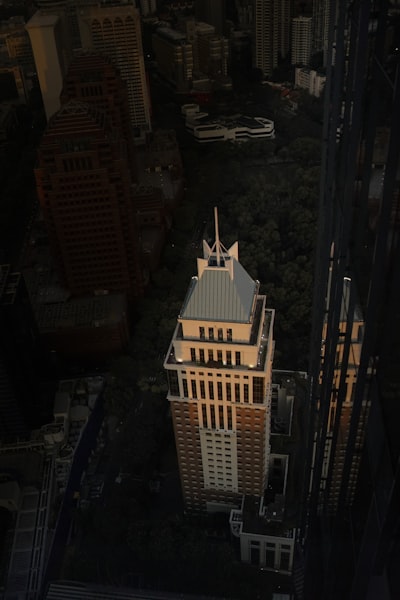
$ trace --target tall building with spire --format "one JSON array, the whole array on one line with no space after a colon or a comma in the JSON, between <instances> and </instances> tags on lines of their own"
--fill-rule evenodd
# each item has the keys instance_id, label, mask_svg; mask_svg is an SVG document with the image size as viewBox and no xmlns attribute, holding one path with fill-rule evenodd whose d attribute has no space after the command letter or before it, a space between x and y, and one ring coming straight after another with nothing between
<instances>
[{"instance_id":1,"label":"tall building with spire","mask_svg":"<svg viewBox=\"0 0 400 600\"><path fill-rule=\"evenodd\" d=\"M284 440L291 439L291 415L295 403L297 375L286 370L282 376L272 371L274 348L273 330L275 311L267 307L265 295L260 294L260 283L250 277L239 261L237 241L227 250L219 240L218 216L215 208L215 243L211 246L203 240L203 257L197 259L197 275L192 277L164 364L167 373L169 389L168 394L173 422L184 505L188 513L228 512L231 533L240 546L241 561L287 575L292 572L295 541L294 519L288 519L286 509L290 502L291 493L287 482L296 462ZM284 436L277 435L278 414L286 414L283 420L287 425Z\"/></svg>"},{"instance_id":2,"label":"tall building with spire","mask_svg":"<svg viewBox=\"0 0 400 600\"><path fill-rule=\"evenodd\" d=\"M190 511L221 510L240 505L243 495L262 497L267 484L270 447L270 412L271 408L274 310L267 308L265 296L259 293L260 283L252 279L239 262L237 242L227 250L220 241L216 214L215 242L211 247L203 240L203 258L197 258L198 273L191 280L164 365L167 372L169 386L168 399L171 406L185 508Z\"/></svg>"}]
</instances>

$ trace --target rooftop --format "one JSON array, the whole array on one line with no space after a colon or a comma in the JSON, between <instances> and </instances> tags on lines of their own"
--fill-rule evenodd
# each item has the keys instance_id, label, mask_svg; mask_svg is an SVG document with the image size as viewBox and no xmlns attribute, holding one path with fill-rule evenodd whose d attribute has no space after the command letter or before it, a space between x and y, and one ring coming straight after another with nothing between
<instances>
[{"instance_id":1,"label":"rooftop","mask_svg":"<svg viewBox=\"0 0 400 600\"><path fill-rule=\"evenodd\" d=\"M215 244L211 247L203 240L203 258L198 258L198 275L192 278L180 315L180 319L194 319L216 321L250 323L253 316L259 286L259 282L252 279L239 262L238 257L238 246L236 242L228 251L219 240L218 221L217 209L215 207Z\"/></svg>"}]
</instances>

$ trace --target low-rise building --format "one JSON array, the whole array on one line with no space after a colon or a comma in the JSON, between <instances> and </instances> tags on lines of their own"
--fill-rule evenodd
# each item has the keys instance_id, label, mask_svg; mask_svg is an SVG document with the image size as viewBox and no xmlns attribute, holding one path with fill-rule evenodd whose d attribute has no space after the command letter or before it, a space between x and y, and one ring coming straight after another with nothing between
<instances>
[{"instance_id":1,"label":"low-rise building","mask_svg":"<svg viewBox=\"0 0 400 600\"><path fill-rule=\"evenodd\" d=\"M295 70L295 86L306 89L308 93L314 96L318 97L322 94L324 87L326 79L325 75L315 70L311 69L307 67L297 67Z\"/></svg>"}]
</instances>

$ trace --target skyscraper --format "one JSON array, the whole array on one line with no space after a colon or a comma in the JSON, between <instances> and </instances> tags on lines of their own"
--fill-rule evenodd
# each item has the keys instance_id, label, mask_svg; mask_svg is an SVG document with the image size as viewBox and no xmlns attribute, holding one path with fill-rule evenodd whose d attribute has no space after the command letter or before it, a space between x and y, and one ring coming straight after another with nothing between
<instances>
[{"instance_id":1,"label":"skyscraper","mask_svg":"<svg viewBox=\"0 0 400 600\"><path fill-rule=\"evenodd\" d=\"M119 130L125 138L129 160L132 171L136 168L134 161L135 152L133 144L133 135L130 123L129 104L127 86L120 76L118 71L109 57L92 51L80 51L72 61L65 78L63 88L60 96L61 104L64 104L70 100L77 100L91 105L104 112L111 125Z\"/></svg>"},{"instance_id":2,"label":"skyscraper","mask_svg":"<svg viewBox=\"0 0 400 600\"><path fill-rule=\"evenodd\" d=\"M400 90L396 11L384 1L375 2L335 3L331 4L330 45L325 93L324 139L311 350L310 354L311 418L310 462L314 466L304 519L306 570L305 597L317 597L325 600L342 599L397 598L400 592L398 569L399 547L399 462L398 425L400 414L398 400L400 387L398 342L400 333L398 310L400 288L398 262L399 254L399 188L400 127L399 114ZM348 369L353 360L355 330L359 316L358 305L362 310L362 336L359 342L359 362L351 392L351 415L347 415L349 386ZM340 451L341 461L332 462L328 473L323 473L332 404L332 394L336 394L336 412L331 452ZM347 416L346 443L341 448L340 425ZM343 336L343 297L348 294L345 331ZM337 499L333 512L331 498L336 495ZM337 354L341 337L343 350Z\"/></svg>"},{"instance_id":3,"label":"skyscraper","mask_svg":"<svg viewBox=\"0 0 400 600\"><path fill-rule=\"evenodd\" d=\"M63 41L63 31L61 18L55 14L43 14L38 10L26 25L30 38L40 87L47 120L60 108L60 101L59 97L61 92L63 81L68 65L68 60L62 50L64 46Z\"/></svg>"},{"instance_id":4,"label":"skyscraper","mask_svg":"<svg viewBox=\"0 0 400 600\"><path fill-rule=\"evenodd\" d=\"M265 76L269 77L278 65L279 41L279 2L276 0L255 0L253 19L253 67L261 70Z\"/></svg>"},{"instance_id":5,"label":"skyscraper","mask_svg":"<svg viewBox=\"0 0 400 600\"><path fill-rule=\"evenodd\" d=\"M121 77L127 84L128 92L130 117L135 137L140 140L144 139L145 133L151 130L151 113L149 92L146 77L143 53L140 16L138 10L131 4L114 2L110 4L82 7L79 12L79 24L82 47L95 50L110 57L115 66L119 70Z\"/></svg>"},{"instance_id":6,"label":"skyscraper","mask_svg":"<svg viewBox=\"0 0 400 600\"><path fill-rule=\"evenodd\" d=\"M292 20L292 33L291 56L291 63L295 65L308 65L311 56L312 38L312 21L311 17L298 16Z\"/></svg>"},{"instance_id":7,"label":"skyscraper","mask_svg":"<svg viewBox=\"0 0 400 600\"><path fill-rule=\"evenodd\" d=\"M93 292L124 291L132 297L142 295L143 285L138 237L136 226L131 174L127 157L126 142L121 132L108 121L104 112L86 103L72 100L63 105L50 121L39 148L37 167L35 171L39 199L48 228L50 241L65 285L73 294L80 295Z\"/></svg>"},{"instance_id":8,"label":"skyscraper","mask_svg":"<svg viewBox=\"0 0 400 600\"><path fill-rule=\"evenodd\" d=\"M262 498L267 483L270 446L270 423L272 362L274 347L273 334L274 310L266 307L266 297L259 293L259 282L252 279L239 263L237 242L227 250L220 242L216 223L216 241L211 247L203 241L203 257L197 261L198 272L190 283L164 365L167 372L169 386L168 399L171 406L185 508L190 511L221 510L240 506L243 495Z\"/></svg>"},{"instance_id":9,"label":"skyscraper","mask_svg":"<svg viewBox=\"0 0 400 600\"><path fill-rule=\"evenodd\" d=\"M329 50L329 29L331 18L331 6L333 7L334 3L330 0L315 0L313 3L313 15L312 20L313 24L312 45L312 52L315 53L322 52L323 67L327 66ZM334 59L334 53L331 58Z\"/></svg>"}]
</instances>

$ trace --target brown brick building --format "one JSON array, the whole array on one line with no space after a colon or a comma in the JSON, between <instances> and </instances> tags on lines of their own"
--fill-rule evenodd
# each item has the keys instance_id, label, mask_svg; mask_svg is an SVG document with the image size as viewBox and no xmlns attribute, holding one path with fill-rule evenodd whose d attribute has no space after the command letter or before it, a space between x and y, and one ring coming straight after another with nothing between
<instances>
[{"instance_id":1,"label":"brown brick building","mask_svg":"<svg viewBox=\"0 0 400 600\"><path fill-rule=\"evenodd\" d=\"M79 100L89 104L104 112L114 128L115 127L122 133L126 141L130 165L133 171L135 163L132 128L130 118L127 84L121 78L118 71L112 63L108 56L89 51L83 51L74 58L69 66L60 98L62 105L71 100Z\"/></svg>"},{"instance_id":2,"label":"brown brick building","mask_svg":"<svg viewBox=\"0 0 400 600\"><path fill-rule=\"evenodd\" d=\"M137 230L135 222L135 211L126 139L118 128L112 126L105 113L90 104L72 100L64 105L52 118L42 139L38 153L38 163L35 171L38 196L47 225L50 240L65 286L75 295L79 295L110 291L127 292L130 297L140 296L144 292Z\"/></svg>"}]
</instances>

